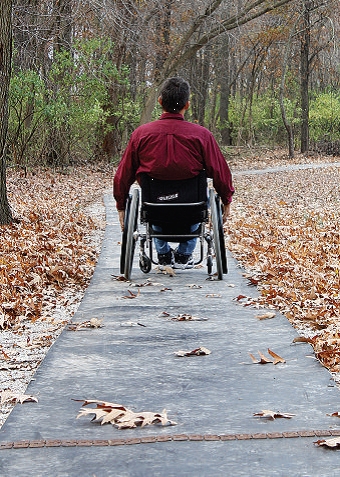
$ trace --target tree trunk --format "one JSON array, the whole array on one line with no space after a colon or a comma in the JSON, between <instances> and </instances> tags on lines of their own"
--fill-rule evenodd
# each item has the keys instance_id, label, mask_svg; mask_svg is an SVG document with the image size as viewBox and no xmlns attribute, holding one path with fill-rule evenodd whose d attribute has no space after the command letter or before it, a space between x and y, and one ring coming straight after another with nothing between
<instances>
[{"instance_id":1,"label":"tree trunk","mask_svg":"<svg viewBox=\"0 0 340 477\"><path fill-rule=\"evenodd\" d=\"M0 3L0 77L2 78L0 84L0 147L0 225L8 224L13 220L7 197L6 180L6 143L8 124L8 97L11 69L12 43L12 0L2 0Z\"/></svg>"},{"instance_id":2,"label":"tree trunk","mask_svg":"<svg viewBox=\"0 0 340 477\"><path fill-rule=\"evenodd\" d=\"M301 41L301 118L301 153L306 153L309 149L309 85L310 63L309 59L310 41L310 20L311 0L303 0L303 25Z\"/></svg>"},{"instance_id":3,"label":"tree trunk","mask_svg":"<svg viewBox=\"0 0 340 477\"><path fill-rule=\"evenodd\" d=\"M280 94L279 99L282 118L288 136L289 156L290 158L294 158L294 134L292 124L288 120L286 113L286 110L284 104L284 93L286 72L288 61L289 56L291 48L291 44L293 33L295 28L291 30L291 32L288 41L286 45L283 63L282 70L280 89Z\"/></svg>"},{"instance_id":4,"label":"tree trunk","mask_svg":"<svg viewBox=\"0 0 340 477\"><path fill-rule=\"evenodd\" d=\"M221 55L221 64L220 81L220 104L219 117L221 129L222 144L228 146L232 145L231 134L231 128L229 122L229 112L230 90L230 56L229 39L229 35L226 35L223 39L223 44L220 55Z\"/></svg>"}]
</instances>

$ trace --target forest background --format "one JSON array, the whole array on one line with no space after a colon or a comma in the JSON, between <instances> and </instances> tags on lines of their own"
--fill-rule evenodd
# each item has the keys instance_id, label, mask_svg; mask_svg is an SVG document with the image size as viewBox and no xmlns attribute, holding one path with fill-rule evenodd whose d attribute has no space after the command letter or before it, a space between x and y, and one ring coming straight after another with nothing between
<instances>
[{"instance_id":1,"label":"forest background","mask_svg":"<svg viewBox=\"0 0 340 477\"><path fill-rule=\"evenodd\" d=\"M304 153L311 147L334 152L340 135L339 53L339 2L332 0L199 0L184 2L176 0L102 0L13 0L13 64L9 95L9 117L7 141L7 161L10 166L33 167L40 165L59 166L77 162L105 160L117 162L131 132L140 123L154 118L160 112L154 108L158 85L167 77L178 74L189 80L192 87L191 110L186 118L210 128L224 147L244 145L290 146L290 156L297 147Z\"/></svg>"},{"instance_id":2,"label":"forest background","mask_svg":"<svg viewBox=\"0 0 340 477\"><path fill-rule=\"evenodd\" d=\"M0 328L8 333L1 333L0 358L4 361L2 389L20 387L17 374L20 369L32 371L42 359L37 350L47 350L68 319L55 319L56 308L73 305L89 282L99 249L87 237L104 226L91 219L86 207L110 187L113 171L132 131L141 123L156 118L160 112L155 106L158 87L168 76L179 75L189 80L192 88L191 107L185 118L211 128L234 171L287 163L291 157L297 162L326 161L314 153L340 155L339 33L340 4L338 0L131 0L2 0L0 7L0 72L4 81L0 83L0 223L8 225L1 226L0 275ZM313 345L319 359L333 372L340 371L339 330L340 302L339 290L338 210L339 184L337 168L325 172L285 174L276 179L235 176L237 192L229 229L231 250L252 270L251 281L262 288L260 306L280 308ZM17 345L18 335L27 341L23 348L31 357L23 356ZM266 152L277 147L284 148L285 154Z\"/></svg>"}]
</instances>

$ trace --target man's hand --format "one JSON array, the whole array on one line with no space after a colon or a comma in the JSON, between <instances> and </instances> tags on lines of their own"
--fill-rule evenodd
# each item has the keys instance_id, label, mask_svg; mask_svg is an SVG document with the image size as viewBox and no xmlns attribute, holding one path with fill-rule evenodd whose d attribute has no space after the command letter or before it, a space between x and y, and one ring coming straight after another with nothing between
<instances>
[{"instance_id":1,"label":"man's hand","mask_svg":"<svg viewBox=\"0 0 340 477\"><path fill-rule=\"evenodd\" d=\"M228 204L224 204L223 207L223 214L222 219L224 224L227 220L227 219L230 215L231 204L230 203Z\"/></svg>"},{"instance_id":2,"label":"man's hand","mask_svg":"<svg viewBox=\"0 0 340 477\"><path fill-rule=\"evenodd\" d=\"M125 214L125 210L118 210L119 222L121 227L122 233L124 230L124 222Z\"/></svg>"}]
</instances>

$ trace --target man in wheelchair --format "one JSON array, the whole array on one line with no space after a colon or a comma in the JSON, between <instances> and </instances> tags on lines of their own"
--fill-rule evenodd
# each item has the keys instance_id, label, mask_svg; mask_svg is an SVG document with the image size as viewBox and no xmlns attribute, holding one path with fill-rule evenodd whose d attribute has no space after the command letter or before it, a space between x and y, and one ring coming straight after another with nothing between
<instances>
[{"instance_id":1,"label":"man in wheelchair","mask_svg":"<svg viewBox=\"0 0 340 477\"><path fill-rule=\"evenodd\" d=\"M212 178L213 184L223 203L223 222L230 215L230 205L234 191L230 169L214 137L210 131L200 125L188 122L184 118L185 111L189 108L190 85L185 80L179 77L173 77L165 81L161 88L158 101L164 111L158 120L139 126L132 134L130 140L117 169L114 179L114 195L122 231L124 227L124 220L125 208L131 185L137 180L141 187L144 194L156 194L157 202L178 200L176 188L172 193L172 184L183 184L182 191L190 193L191 181L200 186L206 183L206 177ZM182 240L174 252L165 238L154 238L159 264L173 266L177 268L188 268L193 266L192 254L196 245L197 237ZM164 228L167 220L159 221L152 225L155 232L164 233ZM190 224L188 234L195 232L199 226L199 221ZM206 185L203 186L205 197L207 201ZM165 190L156 190L159 185L164 189L165 183ZM192 202L189 198L183 202ZM180 215L177 222L181 222Z\"/></svg>"}]
</instances>

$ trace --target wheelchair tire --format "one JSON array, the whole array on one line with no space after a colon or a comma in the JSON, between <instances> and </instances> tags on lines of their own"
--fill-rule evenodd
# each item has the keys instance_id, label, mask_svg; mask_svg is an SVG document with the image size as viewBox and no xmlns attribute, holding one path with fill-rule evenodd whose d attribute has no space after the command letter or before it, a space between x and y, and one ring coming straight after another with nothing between
<instances>
[{"instance_id":1,"label":"wheelchair tire","mask_svg":"<svg viewBox=\"0 0 340 477\"><path fill-rule=\"evenodd\" d=\"M210 191L210 197L211 219L213 231L214 251L215 249L216 261L217 275L219 280L223 280L223 274L227 272L227 263L225 246L224 237L223 225L222 212L220 199L212 188Z\"/></svg>"},{"instance_id":2,"label":"wheelchair tire","mask_svg":"<svg viewBox=\"0 0 340 477\"><path fill-rule=\"evenodd\" d=\"M139 189L134 189L132 193L130 206L128 216L126 230L126 243L125 247L124 268L124 275L127 280L130 280L136 241L135 233L137 229L137 225L139 202ZM125 233L125 226L124 231Z\"/></svg>"},{"instance_id":3,"label":"wheelchair tire","mask_svg":"<svg viewBox=\"0 0 340 477\"><path fill-rule=\"evenodd\" d=\"M207 269L208 275L211 275L212 274L213 266L213 261L211 256L209 255L207 258Z\"/></svg>"},{"instance_id":4,"label":"wheelchair tire","mask_svg":"<svg viewBox=\"0 0 340 477\"><path fill-rule=\"evenodd\" d=\"M120 260L120 273L124 275L125 265L125 260L126 250L127 238L128 224L130 212L132 196L130 195L129 195L126 202L125 212L124 223L124 229L122 233L121 251Z\"/></svg>"},{"instance_id":5,"label":"wheelchair tire","mask_svg":"<svg viewBox=\"0 0 340 477\"><path fill-rule=\"evenodd\" d=\"M152 267L152 263L150 258L148 256L144 255L140 257L139 262L139 266L141 271L146 274L149 273Z\"/></svg>"}]
</instances>

